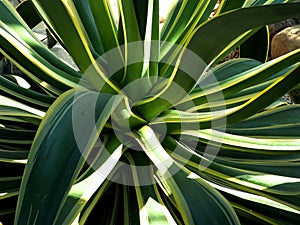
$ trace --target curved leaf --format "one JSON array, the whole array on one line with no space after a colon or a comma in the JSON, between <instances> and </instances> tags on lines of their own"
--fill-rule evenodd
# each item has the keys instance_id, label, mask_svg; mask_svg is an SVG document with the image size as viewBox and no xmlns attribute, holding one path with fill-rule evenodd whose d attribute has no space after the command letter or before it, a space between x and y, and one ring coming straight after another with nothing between
<instances>
[{"instance_id":1,"label":"curved leaf","mask_svg":"<svg viewBox=\"0 0 300 225\"><path fill-rule=\"evenodd\" d=\"M33 223L38 224L53 224L57 218L59 212L75 179L84 163L83 151L88 153L93 146L97 138L99 132L104 126L109 116L116 99L114 96L102 94L98 97L98 93L82 91L76 94L75 90L71 90L62 95L50 108L40 126L31 149L21 186L16 215L15 224ZM87 123L86 112L86 105L96 100L97 105L96 110L97 120L96 124ZM74 123L82 122L86 127L77 133L77 139L74 135ZM98 131L94 130L94 126L97 126ZM83 150L78 148L84 146ZM78 137L81 137L79 141Z\"/></svg>"},{"instance_id":2,"label":"curved leaf","mask_svg":"<svg viewBox=\"0 0 300 225\"><path fill-rule=\"evenodd\" d=\"M166 190L169 190L168 196L175 207L179 208L179 210L183 219L186 224L208 224L212 222L226 224L239 224L237 217L228 202L216 191L209 186L205 181L200 179L196 180L191 177L191 173L188 171L179 167L170 157L160 144L152 129L149 127L145 126L138 131L139 136L139 144L154 164L159 169L157 174L163 185ZM173 173L172 177L169 173Z\"/></svg>"}]
</instances>

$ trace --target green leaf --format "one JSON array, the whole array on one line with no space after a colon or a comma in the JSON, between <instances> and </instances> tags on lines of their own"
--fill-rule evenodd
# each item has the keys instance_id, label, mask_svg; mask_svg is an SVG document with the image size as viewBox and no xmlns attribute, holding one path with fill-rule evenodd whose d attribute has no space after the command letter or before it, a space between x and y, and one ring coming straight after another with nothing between
<instances>
[{"instance_id":1,"label":"green leaf","mask_svg":"<svg viewBox=\"0 0 300 225\"><path fill-rule=\"evenodd\" d=\"M283 76L290 71L292 71L295 67L294 63L298 62L299 58L298 52L294 52L276 60L260 65L257 61L242 60L235 60L221 64L209 73L207 75L199 84L200 87L195 89L190 98L195 102L195 107L187 110L192 111L201 110L201 108L210 107L209 111L213 111L214 105L222 107L223 103L223 110L225 105L228 105L227 100L229 103L236 98L238 102L246 101L254 97L269 87L276 82L276 80ZM187 106L181 105L179 106L184 108ZM286 66L293 65L290 67ZM269 102L270 105L272 102Z\"/></svg>"},{"instance_id":2,"label":"green leaf","mask_svg":"<svg viewBox=\"0 0 300 225\"><path fill-rule=\"evenodd\" d=\"M175 123L171 129L180 129L180 123L188 123L192 124L198 121L202 129L219 126L229 125L243 120L259 112L289 91L294 86L300 82L298 74L299 69L299 65L297 65L280 77L275 80L272 84L263 90L243 104L233 108L225 110L224 108L218 111L199 113L192 113L182 112L182 113L178 110L171 110L167 111L158 118L152 121L152 124L158 124L164 121L168 123Z\"/></svg>"},{"instance_id":3,"label":"green leaf","mask_svg":"<svg viewBox=\"0 0 300 225\"><path fill-rule=\"evenodd\" d=\"M25 43L30 46L30 50L31 48L43 58L48 60L47 64L52 64L56 69L52 68L52 70L56 71L58 69L66 73L63 75L70 78L68 79L76 78L80 78L82 75L69 66L59 58L54 55L46 46L39 41L32 31L22 19L15 9L10 6L5 1L1 1L1 11L4 11L1 14L1 20L5 23L5 27L9 32L13 34L14 38L19 40L19 42Z\"/></svg>"},{"instance_id":4,"label":"green leaf","mask_svg":"<svg viewBox=\"0 0 300 225\"><path fill-rule=\"evenodd\" d=\"M220 53L226 49L228 44L240 35L254 28L286 19L299 15L300 8L300 4L295 3L293 4L278 4L238 9L219 16L197 27L187 43L186 47L197 54L206 64L210 64L214 63ZM225 27L228 29L221 29ZM218 42L218 45L214 44Z\"/></svg>"},{"instance_id":5,"label":"green leaf","mask_svg":"<svg viewBox=\"0 0 300 225\"><path fill-rule=\"evenodd\" d=\"M125 71L125 75L121 83L124 86L132 82L133 81L142 77L143 63L144 56L143 49L143 45L138 23L134 7L134 1L130 0L125 3L124 1L118 0L119 7L124 37L124 50Z\"/></svg>"},{"instance_id":6,"label":"green leaf","mask_svg":"<svg viewBox=\"0 0 300 225\"><path fill-rule=\"evenodd\" d=\"M148 16L145 30L144 47L144 52L145 56L144 63L143 73L144 75L146 69L147 71L147 76L151 78L150 79L149 81L154 83L158 79L153 79L154 77L159 76L159 64L158 66L160 51L160 46L159 39L160 41L159 22L159 1L157 0L149 0L148 3L148 7L147 16Z\"/></svg>"},{"instance_id":7,"label":"green leaf","mask_svg":"<svg viewBox=\"0 0 300 225\"><path fill-rule=\"evenodd\" d=\"M234 135L226 133L221 132L216 130L207 130L189 131L182 131L180 134L184 136L188 136L199 139L199 141L207 143L208 141L210 145L220 146L221 143L223 148L228 148L233 150L246 151L244 152L255 150L260 151L258 150L265 151L275 152L277 151L281 152L288 151L294 151L299 150L299 138L285 138L281 139L273 138L266 138L262 139L258 138L254 138L238 135Z\"/></svg>"},{"instance_id":8,"label":"green leaf","mask_svg":"<svg viewBox=\"0 0 300 225\"><path fill-rule=\"evenodd\" d=\"M2 91L6 93L10 96L14 96L12 98L30 106L36 107L40 109L47 109L50 105L50 104L54 102L55 98L32 90L23 88L16 84L10 81L4 77L0 76L0 82L1 80L0 86Z\"/></svg>"},{"instance_id":9,"label":"green leaf","mask_svg":"<svg viewBox=\"0 0 300 225\"><path fill-rule=\"evenodd\" d=\"M97 139L99 133L104 126L109 116L116 99L114 96L83 91L77 93L72 90L62 95L58 99L50 108L40 126L31 149L28 161L22 181L16 214L16 219L15 224L33 223L38 224L53 224L57 218L59 212L75 179L84 163L83 153L88 154ZM88 105L93 102L97 105L95 115L97 119L94 125L90 120L86 114ZM77 122L86 128L79 130L74 128Z\"/></svg>"},{"instance_id":10,"label":"green leaf","mask_svg":"<svg viewBox=\"0 0 300 225\"><path fill-rule=\"evenodd\" d=\"M256 223L263 224L271 224L278 225L276 224L284 225L288 224L290 225L294 225L296 220L299 218L299 214L288 210L285 210L289 207L282 207L286 209L281 209L273 207L279 205L271 201L269 201L264 198L260 198L260 196L251 195L251 198L247 193L239 192L235 192L233 196L231 195L230 190L228 195L224 190L223 194L231 201L231 203L237 211L239 213L244 217L249 218L253 221L250 224Z\"/></svg>"},{"instance_id":11,"label":"green leaf","mask_svg":"<svg viewBox=\"0 0 300 225\"><path fill-rule=\"evenodd\" d=\"M214 221L214 223L231 224L239 224L237 217L229 204L220 194L207 184L204 180L200 179L195 180L191 176L193 175L188 171L179 167L179 165L172 160L165 150L160 144L152 129L149 127L145 126L138 131L139 137L139 143L140 145L151 160L158 169L158 173L157 174L165 189L169 191L167 195L171 201L179 210L183 219L186 224L208 224Z\"/></svg>"},{"instance_id":12,"label":"green leaf","mask_svg":"<svg viewBox=\"0 0 300 225\"><path fill-rule=\"evenodd\" d=\"M111 10L109 6L109 2L107 0L103 1L95 0L92 1L90 0L89 3L94 22L97 28L98 35L100 36L103 47L104 52L103 53L107 52L112 49L116 48L119 44L117 38L117 29L114 21L112 15ZM98 53L101 55L101 52Z\"/></svg>"},{"instance_id":13,"label":"green leaf","mask_svg":"<svg viewBox=\"0 0 300 225\"><path fill-rule=\"evenodd\" d=\"M227 116L227 124L231 124L240 121L249 117L262 110L276 100L282 96L290 90L294 86L300 82L300 78L296 75L300 72L299 66L293 70L287 73L282 77L277 79L273 84L258 95L251 99L239 108L238 112L234 111Z\"/></svg>"},{"instance_id":14,"label":"green leaf","mask_svg":"<svg viewBox=\"0 0 300 225\"><path fill-rule=\"evenodd\" d=\"M134 7L136 15L136 16L138 22L139 32L141 36L141 38L143 41L146 33L146 27L148 19L148 15L149 3L151 1L147 0L133 0ZM158 12L157 9L156 12Z\"/></svg>"},{"instance_id":15,"label":"green leaf","mask_svg":"<svg viewBox=\"0 0 300 225\"><path fill-rule=\"evenodd\" d=\"M131 154L125 153L128 160L131 166L133 180L135 187L139 209L140 224L152 224L156 225L165 224L176 224L172 216L166 207L160 194L154 178L154 169L152 165L147 168L140 169L140 166L146 165L149 163L149 159L146 155L142 154Z\"/></svg>"},{"instance_id":16,"label":"green leaf","mask_svg":"<svg viewBox=\"0 0 300 225\"><path fill-rule=\"evenodd\" d=\"M61 93L61 90L66 90L71 87L75 87L79 79L58 69L43 58L22 40L17 39L17 34L9 27L2 23L0 23L1 43L1 52L14 63L17 64L20 69L33 80L38 83L47 90L51 91L52 93L59 94ZM41 47L46 49L45 45ZM36 75L39 74L39 76Z\"/></svg>"},{"instance_id":17,"label":"green leaf","mask_svg":"<svg viewBox=\"0 0 300 225\"><path fill-rule=\"evenodd\" d=\"M52 32L57 35L58 39L67 49L70 54L73 58L79 68L83 72L92 64L93 56L93 50L91 45L86 34L83 26L77 11L72 3L65 1L60 1L56 0L51 2L43 0L34 0L33 3L35 7L46 23L49 27Z\"/></svg>"},{"instance_id":18,"label":"green leaf","mask_svg":"<svg viewBox=\"0 0 300 225\"><path fill-rule=\"evenodd\" d=\"M167 43L176 43L178 44L184 42L188 36L196 26L202 23L208 19L218 0L207 1L201 0L189 1L185 1L181 0L175 2L170 14L167 18L161 32L161 40ZM170 45L162 43L162 51L161 58L165 55L167 51L170 47Z\"/></svg>"},{"instance_id":19,"label":"green leaf","mask_svg":"<svg viewBox=\"0 0 300 225\"><path fill-rule=\"evenodd\" d=\"M115 167L122 154L122 146L116 138L111 138L105 146L101 146L93 162L90 166L94 169L92 173L86 175L87 177L73 185L70 191L56 222L57 225L64 224L70 224L78 217L82 210L95 193L98 192L99 193L98 189L104 191L107 187L109 178L108 178L112 171Z\"/></svg>"},{"instance_id":20,"label":"green leaf","mask_svg":"<svg viewBox=\"0 0 300 225\"><path fill-rule=\"evenodd\" d=\"M2 150L1 148L0 153L0 162L16 163L25 164L27 163L28 151L16 151Z\"/></svg>"},{"instance_id":21,"label":"green leaf","mask_svg":"<svg viewBox=\"0 0 300 225\"><path fill-rule=\"evenodd\" d=\"M220 4L217 10L216 15L218 15L235 9L240 8L241 8L246 0L238 0L234 1L228 0L222 0L220 3Z\"/></svg>"},{"instance_id":22,"label":"green leaf","mask_svg":"<svg viewBox=\"0 0 300 225\"><path fill-rule=\"evenodd\" d=\"M96 196L93 197L92 201L87 209L82 212L86 214L79 218L79 224L117 224L124 224L122 214L122 200L122 192L123 186L116 184L112 184L105 189L100 188Z\"/></svg>"},{"instance_id":23,"label":"green leaf","mask_svg":"<svg viewBox=\"0 0 300 225\"><path fill-rule=\"evenodd\" d=\"M258 114L248 119L236 124L230 126L226 128L226 131L233 134L256 136L275 136L282 137L286 136L290 137L294 136L295 138L300 136L299 130L300 126L300 120L299 122L300 115L298 115L300 111L298 105L288 105L281 107L272 109Z\"/></svg>"},{"instance_id":24,"label":"green leaf","mask_svg":"<svg viewBox=\"0 0 300 225\"><path fill-rule=\"evenodd\" d=\"M185 90L180 96L177 92L175 102L187 96L185 94L191 92L198 82L202 79L203 73L208 67L204 64L212 65L222 51L232 50L232 48L226 49L227 45L237 37L250 29L257 27L299 14L300 4L287 4L279 5L263 6L236 10L214 18L199 26L195 30L190 36L190 39L186 42L185 47L195 53L199 58L190 59L191 56L188 50L184 52L180 55L180 60L181 66L179 65L175 69L174 77L169 78L169 83L174 82L180 85L181 89ZM170 108L170 103L165 100L165 96L171 96L175 97L172 88L168 87L162 94L158 95L150 101L145 101L136 105L136 110L145 118L149 120L160 114L163 111ZM200 58L205 64L198 63L195 68L194 59L199 62ZM224 31L223 26L229 28ZM186 68L187 71L182 71L182 68ZM260 15L253 17L253 14ZM193 69L189 73L189 68ZM283 7L285 11L283 13Z\"/></svg>"},{"instance_id":25,"label":"green leaf","mask_svg":"<svg viewBox=\"0 0 300 225\"><path fill-rule=\"evenodd\" d=\"M86 31L90 41L91 41L92 46L99 55L101 55L104 53L104 49L100 35L99 35L95 20L94 19L90 5L90 4L85 1L79 0L75 0L74 3L80 18Z\"/></svg>"},{"instance_id":26,"label":"green leaf","mask_svg":"<svg viewBox=\"0 0 300 225\"><path fill-rule=\"evenodd\" d=\"M0 180L0 200L8 198L14 196L16 196L18 193L22 177L1 177Z\"/></svg>"},{"instance_id":27,"label":"green leaf","mask_svg":"<svg viewBox=\"0 0 300 225\"><path fill-rule=\"evenodd\" d=\"M42 21L40 17L34 8L31 2L27 0L23 0L17 7L16 10L17 10L19 14L27 24L30 28L32 28L36 26L36 25ZM4 56L0 54L0 61Z\"/></svg>"},{"instance_id":28,"label":"green leaf","mask_svg":"<svg viewBox=\"0 0 300 225\"><path fill-rule=\"evenodd\" d=\"M124 57L122 53L121 49L119 45L121 45L118 40L118 34L123 33L122 27L117 28L115 19L113 16L111 7L109 1L105 0L105 1L96 0L90 1L89 2L94 22L97 28L98 35L100 36L104 51L104 55L98 53L103 57L106 62L104 66L107 73L111 76L110 78L115 81L119 83L123 80L125 71L122 69L119 71L117 71L109 72L116 67L118 68L120 65L124 67ZM97 62L100 63L100 60ZM120 19L121 23L121 17Z\"/></svg>"}]
</instances>

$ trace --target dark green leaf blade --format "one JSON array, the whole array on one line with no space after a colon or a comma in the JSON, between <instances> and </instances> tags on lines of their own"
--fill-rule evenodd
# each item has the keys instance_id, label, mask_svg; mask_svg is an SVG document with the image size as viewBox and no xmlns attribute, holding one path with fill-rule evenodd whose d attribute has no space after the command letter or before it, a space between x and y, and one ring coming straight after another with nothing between
<instances>
[{"instance_id":1,"label":"dark green leaf blade","mask_svg":"<svg viewBox=\"0 0 300 225\"><path fill-rule=\"evenodd\" d=\"M190 40L186 47L196 53L205 63L210 64L215 61L220 53L226 48L228 44L240 35L251 29L289 18L298 16L300 13L300 3L293 3L289 4L280 4L260 6L240 9L221 15L198 27L191 36ZM221 29L225 27L227 29ZM214 44L218 42L218 45Z\"/></svg>"},{"instance_id":2,"label":"dark green leaf blade","mask_svg":"<svg viewBox=\"0 0 300 225\"><path fill-rule=\"evenodd\" d=\"M52 105L40 126L30 152L28 162L22 182L21 187L16 214L15 224L53 224L65 200L70 189L84 162L84 158L82 154L87 154L93 146L99 134L98 133L104 126L109 117L111 108L114 103L115 97L111 95L100 94L99 98L97 92L92 92L82 91L78 93L74 90L70 90L64 94ZM90 119L87 116L87 109L86 104L92 104L96 97L96 112L97 120L96 124L89 123ZM79 123L85 126L82 130L74 130L74 124ZM94 130L96 125L97 131Z\"/></svg>"},{"instance_id":3,"label":"dark green leaf blade","mask_svg":"<svg viewBox=\"0 0 300 225\"><path fill-rule=\"evenodd\" d=\"M161 145L153 130L149 126L145 126L138 131L139 136L138 141L140 145L151 160L158 169L157 175L168 194L167 195L175 206L180 212L183 219L186 224L208 224L212 223L219 224L240 224L236 215L227 201L215 190L211 187L202 179L194 179L191 172L181 167L173 160L171 158L166 151Z\"/></svg>"}]
</instances>

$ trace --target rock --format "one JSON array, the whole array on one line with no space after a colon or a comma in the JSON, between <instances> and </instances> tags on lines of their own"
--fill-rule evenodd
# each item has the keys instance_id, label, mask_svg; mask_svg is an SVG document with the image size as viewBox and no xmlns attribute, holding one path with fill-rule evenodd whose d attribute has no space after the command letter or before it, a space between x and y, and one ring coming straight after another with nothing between
<instances>
[{"instance_id":1,"label":"rock","mask_svg":"<svg viewBox=\"0 0 300 225\"><path fill-rule=\"evenodd\" d=\"M289 19L281 21L277 23L271 24L267 27L269 27L270 38L272 39L274 36L276 34L286 28L289 27L299 24L297 20L295 19L297 18L292 18L294 19Z\"/></svg>"},{"instance_id":2,"label":"rock","mask_svg":"<svg viewBox=\"0 0 300 225\"><path fill-rule=\"evenodd\" d=\"M77 66L72 59L68 53L64 48L63 50L63 47L59 45L55 45L52 49L51 47L51 51L66 63L71 67L76 70L79 70Z\"/></svg>"},{"instance_id":3,"label":"rock","mask_svg":"<svg viewBox=\"0 0 300 225\"><path fill-rule=\"evenodd\" d=\"M290 95L288 94L286 94L280 99L289 104L293 104L293 101Z\"/></svg>"},{"instance_id":4,"label":"rock","mask_svg":"<svg viewBox=\"0 0 300 225\"><path fill-rule=\"evenodd\" d=\"M220 60L219 64L220 64L231 59L238 58L240 57L240 52L239 48L237 48L231 52L225 57L221 60Z\"/></svg>"},{"instance_id":5,"label":"rock","mask_svg":"<svg viewBox=\"0 0 300 225\"><path fill-rule=\"evenodd\" d=\"M13 6L17 6L18 4L22 2L22 0L9 0L9 1Z\"/></svg>"},{"instance_id":6,"label":"rock","mask_svg":"<svg viewBox=\"0 0 300 225\"><path fill-rule=\"evenodd\" d=\"M276 34L273 38L271 44L271 55L273 59L280 56L299 48L300 48L300 25L296 25L296 26L289 27Z\"/></svg>"}]
</instances>

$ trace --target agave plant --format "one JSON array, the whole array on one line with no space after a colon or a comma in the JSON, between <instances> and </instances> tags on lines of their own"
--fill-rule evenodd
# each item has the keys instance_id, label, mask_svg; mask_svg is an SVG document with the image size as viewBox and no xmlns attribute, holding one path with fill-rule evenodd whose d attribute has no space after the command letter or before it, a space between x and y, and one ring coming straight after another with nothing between
<instances>
[{"instance_id":1,"label":"agave plant","mask_svg":"<svg viewBox=\"0 0 300 225\"><path fill-rule=\"evenodd\" d=\"M300 217L300 175L299 171L300 143L300 107L296 105L287 105L277 100L300 82L300 49L271 61L266 61L268 47L267 24L300 15L300 4L282 0L242 1L223 1L218 5L218 0L175 0L161 30L159 22L159 0L118 0L118 15L113 13L110 1L86 0L41 0L23 1L17 10L6 0L0 0L0 49L2 54L19 68L22 74L1 74L0 139L0 221L5 224L163 224L296 224ZM54 54L35 35L31 30L41 19L55 38L73 59L77 67L73 68ZM222 58L239 46L242 58L230 60L218 65ZM19 79L26 80L27 88L21 85ZM257 39L262 46L258 48Z\"/></svg>"}]
</instances>

